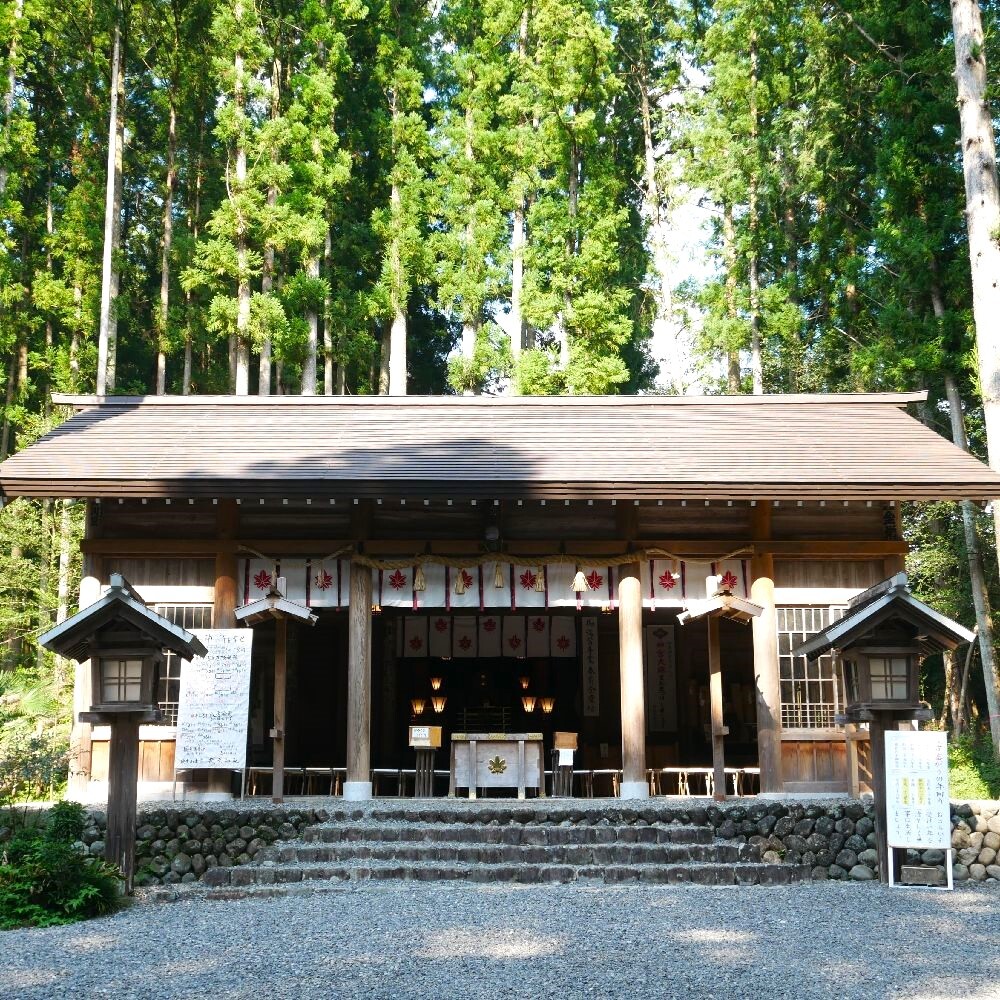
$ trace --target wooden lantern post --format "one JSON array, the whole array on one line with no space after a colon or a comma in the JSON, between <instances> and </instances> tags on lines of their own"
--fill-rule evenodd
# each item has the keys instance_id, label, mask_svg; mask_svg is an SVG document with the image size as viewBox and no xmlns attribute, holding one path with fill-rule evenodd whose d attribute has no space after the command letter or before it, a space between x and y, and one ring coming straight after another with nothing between
<instances>
[{"instance_id":1,"label":"wooden lantern post","mask_svg":"<svg viewBox=\"0 0 1000 1000\"><path fill-rule=\"evenodd\" d=\"M846 615L793 650L792 655L814 659L832 649L838 651L844 668L845 710L835 718L839 725L868 723L871 745L871 768L880 881L889 882L889 851L887 835L886 732L897 728L900 721L927 721L933 713L919 698L919 664L924 655L954 648L962 642L974 642L975 634L930 608L909 594L906 573L899 573L852 599Z\"/></svg>"},{"instance_id":2,"label":"wooden lantern post","mask_svg":"<svg viewBox=\"0 0 1000 1000\"><path fill-rule=\"evenodd\" d=\"M284 577L272 577L273 581L269 592L264 597L235 609L234 618L250 626L271 620L275 620L275 642L273 724L270 734L272 741L272 802L282 804L284 797L285 742L286 730L287 649L287 625L290 620L312 625L317 621L317 616L311 613L307 607L286 598L286 582Z\"/></svg>"},{"instance_id":3,"label":"wooden lantern post","mask_svg":"<svg viewBox=\"0 0 1000 1000\"><path fill-rule=\"evenodd\" d=\"M39 641L46 649L79 662L91 661L92 710L79 713L79 722L110 725L107 835L105 839L105 858L119 866L124 876L126 894L132 894L134 877L139 741L139 725L162 720L156 697L164 648L188 660L207 652L197 637L150 610L121 574L112 574L110 588L101 598L41 636Z\"/></svg>"}]
</instances>

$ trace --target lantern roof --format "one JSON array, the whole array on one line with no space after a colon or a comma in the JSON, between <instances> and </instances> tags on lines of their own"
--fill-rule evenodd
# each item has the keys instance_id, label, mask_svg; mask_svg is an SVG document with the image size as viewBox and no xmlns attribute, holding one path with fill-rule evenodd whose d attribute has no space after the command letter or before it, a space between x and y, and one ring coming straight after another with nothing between
<instances>
[{"instance_id":1,"label":"lantern roof","mask_svg":"<svg viewBox=\"0 0 1000 1000\"><path fill-rule=\"evenodd\" d=\"M95 602L46 632L39 639L40 644L51 651L79 662L91 658L96 633L112 624L120 622L135 629L154 647L166 649L186 659L206 655L206 649L200 640L194 635L150 609L121 573L112 573L108 590Z\"/></svg>"},{"instance_id":2,"label":"lantern roof","mask_svg":"<svg viewBox=\"0 0 1000 1000\"><path fill-rule=\"evenodd\" d=\"M941 614L909 593L907 574L899 573L852 599L850 608L843 617L792 650L792 655L803 656L813 660L833 648L841 649L856 644L870 635L880 626L893 621L903 622L916 629L916 641L924 655L954 648L964 642L972 642L977 634Z\"/></svg>"},{"instance_id":3,"label":"lantern roof","mask_svg":"<svg viewBox=\"0 0 1000 1000\"><path fill-rule=\"evenodd\" d=\"M251 626L270 619L283 619L303 622L310 625L315 624L318 619L307 607L286 597L286 581L284 577L277 577L271 585L269 592L259 599L235 609L234 614L237 620Z\"/></svg>"}]
</instances>

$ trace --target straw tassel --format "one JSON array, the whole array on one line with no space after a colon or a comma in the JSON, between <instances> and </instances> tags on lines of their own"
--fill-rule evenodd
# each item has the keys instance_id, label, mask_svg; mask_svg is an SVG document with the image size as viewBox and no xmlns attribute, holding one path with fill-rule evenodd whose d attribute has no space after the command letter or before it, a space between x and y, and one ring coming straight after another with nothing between
<instances>
[{"instance_id":1,"label":"straw tassel","mask_svg":"<svg viewBox=\"0 0 1000 1000\"><path fill-rule=\"evenodd\" d=\"M534 590L539 593L544 593L545 589L545 567L541 564L535 577Z\"/></svg>"},{"instance_id":2,"label":"straw tassel","mask_svg":"<svg viewBox=\"0 0 1000 1000\"><path fill-rule=\"evenodd\" d=\"M583 572L578 566L572 585L572 590L578 593L585 592L590 589L589 585Z\"/></svg>"},{"instance_id":3,"label":"straw tassel","mask_svg":"<svg viewBox=\"0 0 1000 1000\"><path fill-rule=\"evenodd\" d=\"M417 592L422 592L426 591L426 580L422 565L418 564L415 570L413 584L413 590Z\"/></svg>"},{"instance_id":4,"label":"straw tassel","mask_svg":"<svg viewBox=\"0 0 1000 1000\"><path fill-rule=\"evenodd\" d=\"M503 571L501 567L501 563L497 562L495 565L494 584L496 589L501 590L506 587L506 582Z\"/></svg>"},{"instance_id":5,"label":"straw tassel","mask_svg":"<svg viewBox=\"0 0 1000 1000\"><path fill-rule=\"evenodd\" d=\"M466 591L465 578L465 573L463 569L459 569L456 574L455 581L455 586L454 590L457 595L464 595Z\"/></svg>"}]
</instances>

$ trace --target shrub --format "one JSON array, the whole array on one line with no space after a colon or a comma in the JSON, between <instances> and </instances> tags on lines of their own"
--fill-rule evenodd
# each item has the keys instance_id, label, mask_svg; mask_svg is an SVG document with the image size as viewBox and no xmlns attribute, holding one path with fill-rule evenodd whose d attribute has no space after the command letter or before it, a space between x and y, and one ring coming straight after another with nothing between
<instances>
[{"instance_id":1,"label":"shrub","mask_svg":"<svg viewBox=\"0 0 1000 1000\"><path fill-rule=\"evenodd\" d=\"M976 737L970 734L962 736L949 745L949 781L951 798L956 800L973 799L1000 799L1000 761L996 757L989 737Z\"/></svg>"},{"instance_id":2,"label":"shrub","mask_svg":"<svg viewBox=\"0 0 1000 1000\"><path fill-rule=\"evenodd\" d=\"M118 867L102 859L88 857L79 849L78 840L84 825L84 810L78 803L62 802L52 808L43 826L20 825L0 852L0 929L61 924L108 913L121 904L122 875Z\"/></svg>"}]
</instances>

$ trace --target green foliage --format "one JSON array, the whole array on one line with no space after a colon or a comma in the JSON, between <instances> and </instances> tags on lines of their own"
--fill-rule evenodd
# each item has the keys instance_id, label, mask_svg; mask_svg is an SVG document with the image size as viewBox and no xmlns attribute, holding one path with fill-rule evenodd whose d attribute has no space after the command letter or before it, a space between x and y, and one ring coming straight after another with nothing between
<instances>
[{"instance_id":1,"label":"green foliage","mask_svg":"<svg viewBox=\"0 0 1000 1000\"><path fill-rule=\"evenodd\" d=\"M111 912L120 904L122 877L118 867L103 860L86 856L77 844L84 826L84 810L78 803L60 802L50 810L43 826L21 823L16 826L6 842L0 844L0 929L65 924Z\"/></svg>"},{"instance_id":2,"label":"green foliage","mask_svg":"<svg viewBox=\"0 0 1000 1000\"><path fill-rule=\"evenodd\" d=\"M949 791L952 800L1000 799L1000 762L989 739L966 736L949 744Z\"/></svg>"}]
</instances>

